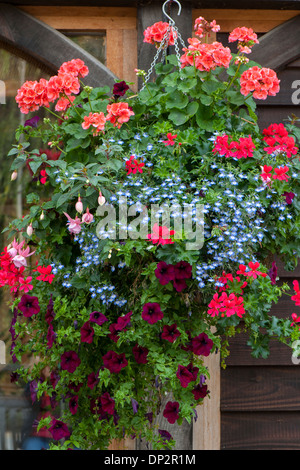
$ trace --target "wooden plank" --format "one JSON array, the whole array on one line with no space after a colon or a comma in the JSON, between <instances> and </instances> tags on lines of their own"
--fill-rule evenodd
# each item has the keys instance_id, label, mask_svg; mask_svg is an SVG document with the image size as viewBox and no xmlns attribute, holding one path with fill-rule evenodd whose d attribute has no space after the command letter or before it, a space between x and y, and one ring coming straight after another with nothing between
<instances>
[{"instance_id":1,"label":"wooden plank","mask_svg":"<svg viewBox=\"0 0 300 470\"><path fill-rule=\"evenodd\" d=\"M193 12L193 22L198 16L203 16L208 21L216 20L217 24L219 24L222 32L230 32L235 28L244 26L252 29L257 33L264 33L274 28L282 23L299 14L299 10L273 10L251 9L247 10L235 9L195 9Z\"/></svg>"},{"instance_id":2,"label":"wooden plank","mask_svg":"<svg viewBox=\"0 0 300 470\"><path fill-rule=\"evenodd\" d=\"M262 410L267 411L287 410L292 411L300 411L300 370L298 366L290 367L257 367L229 367L221 372L221 386L222 390L221 401L221 412L256 411Z\"/></svg>"},{"instance_id":3,"label":"wooden plank","mask_svg":"<svg viewBox=\"0 0 300 470\"><path fill-rule=\"evenodd\" d=\"M256 108L256 113L258 117L258 124L261 130L273 123L286 123L288 116L292 116L292 114L299 115L298 109L295 105L287 106L265 106L261 104Z\"/></svg>"},{"instance_id":4,"label":"wooden plank","mask_svg":"<svg viewBox=\"0 0 300 470\"><path fill-rule=\"evenodd\" d=\"M251 355L252 349L247 344L248 337L246 333L241 333L230 339L229 350L230 354L226 359L225 364L228 366L266 366L270 365L285 366L293 366L291 348L286 345L275 340L276 339L270 341L270 353L269 357L265 359L261 358L256 358Z\"/></svg>"},{"instance_id":5,"label":"wooden plank","mask_svg":"<svg viewBox=\"0 0 300 470\"><path fill-rule=\"evenodd\" d=\"M221 423L222 435L221 450L300 450L300 412L268 412L230 413L223 413Z\"/></svg>"},{"instance_id":6,"label":"wooden plank","mask_svg":"<svg viewBox=\"0 0 300 470\"><path fill-rule=\"evenodd\" d=\"M59 30L94 30L98 31L101 30L136 29L136 8L121 8L74 6L67 7L61 6L50 7L48 6L43 7L35 6L25 6L20 9L52 27Z\"/></svg>"},{"instance_id":7,"label":"wooden plank","mask_svg":"<svg viewBox=\"0 0 300 470\"><path fill-rule=\"evenodd\" d=\"M206 381L211 395L204 398L203 403L196 408L197 416L198 416L197 420L193 425L193 450L220 450L221 444L221 428L220 405L220 386L221 382L220 365L220 354L213 354L204 359L204 363L208 368L210 376Z\"/></svg>"}]
</instances>

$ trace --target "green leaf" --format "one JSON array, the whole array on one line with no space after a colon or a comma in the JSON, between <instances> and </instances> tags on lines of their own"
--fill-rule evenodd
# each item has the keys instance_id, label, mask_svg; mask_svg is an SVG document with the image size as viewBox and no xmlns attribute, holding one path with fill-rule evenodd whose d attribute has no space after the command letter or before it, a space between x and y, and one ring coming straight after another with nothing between
<instances>
[{"instance_id":1,"label":"green leaf","mask_svg":"<svg viewBox=\"0 0 300 470\"><path fill-rule=\"evenodd\" d=\"M171 112L168 117L176 126L179 126L183 124L189 120L190 116L185 112L181 110L177 109Z\"/></svg>"},{"instance_id":2,"label":"green leaf","mask_svg":"<svg viewBox=\"0 0 300 470\"><path fill-rule=\"evenodd\" d=\"M167 97L166 104L166 109L178 108L181 109L185 108L188 104L189 102L189 98L181 92L179 90L175 90L174 92Z\"/></svg>"},{"instance_id":3,"label":"green leaf","mask_svg":"<svg viewBox=\"0 0 300 470\"><path fill-rule=\"evenodd\" d=\"M31 161L30 160L29 165L35 175L36 172L42 164L44 162L40 160L38 161Z\"/></svg>"}]
</instances>

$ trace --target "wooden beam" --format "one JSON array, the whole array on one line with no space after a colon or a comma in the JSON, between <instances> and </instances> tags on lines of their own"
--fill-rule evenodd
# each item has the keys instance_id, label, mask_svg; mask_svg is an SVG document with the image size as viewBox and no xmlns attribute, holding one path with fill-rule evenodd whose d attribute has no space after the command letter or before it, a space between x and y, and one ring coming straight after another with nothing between
<instances>
[{"instance_id":1,"label":"wooden beam","mask_svg":"<svg viewBox=\"0 0 300 470\"><path fill-rule=\"evenodd\" d=\"M122 8L74 6L69 7L61 6L50 7L46 6L42 7L38 6L24 6L19 8L23 11L42 21L57 30L84 30L93 31L127 29L136 30L136 8Z\"/></svg>"},{"instance_id":2,"label":"wooden beam","mask_svg":"<svg viewBox=\"0 0 300 470\"><path fill-rule=\"evenodd\" d=\"M35 60L43 66L56 73L61 64L66 61L76 58L81 58L89 68L89 74L85 79L85 84L92 86L100 86L107 85L111 87L115 83L116 77L108 68L90 54L85 51L80 47L76 45L73 41L51 27L21 10L10 5L0 4L0 39L9 45L14 47Z\"/></svg>"},{"instance_id":3,"label":"wooden beam","mask_svg":"<svg viewBox=\"0 0 300 470\"><path fill-rule=\"evenodd\" d=\"M299 14L299 10L289 10L285 11L279 10L272 10L254 9L248 10L226 9L207 9L193 9L193 23L197 17L202 16L209 21L216 20L217 24L219 24L221 29L220 32L230 32L235 28L244 26L252 29L257 33L265 33Z\"/></svg>"},{"instance_id":4,"label":"wooden beam","mask_svg":"<svg viewBox=\"0 0 300 470\"><path fill-rule=\"evenodd\" d=\"M196 411L198 416L197 420L193 425L193 450L220 450L221 446L221 429L220 406L221 393L220 392L221 371L220 366L220 353L212 354L205 359L203 363L207 366L210 376L206 381L210 393L210 397L205 397L202 405L197 406Z\"/></svg>"}]
</instances>

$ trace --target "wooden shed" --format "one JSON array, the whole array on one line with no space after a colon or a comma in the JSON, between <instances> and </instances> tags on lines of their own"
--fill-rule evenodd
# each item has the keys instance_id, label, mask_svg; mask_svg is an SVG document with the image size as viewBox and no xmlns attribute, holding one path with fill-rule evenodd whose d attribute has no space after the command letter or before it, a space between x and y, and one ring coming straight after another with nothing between
<instances>
[{"instance_id":1,"label":"wooden shed","mask_svg":"<svg viewBox=\"0 0 300 470\"><path fill-rule=\"evenodd\" d=\"M134 68L148 69L153 58L153 49L143 42L143 30L155 22L163 19L162 2L147 0L130 1L126 0L89 0L82 2L75 0L54 1L40 0L9 0L0 2L0 51L7 51L6 61L20 60L31 65L36 75L53 74L64 61L80 56L90 68L88 82L91 86L113 84L116 77L131 82L134 89L139 89ZM300 450L300 372L298 361L292 358L290 350L277 344L272 347L270 357L264 360L252 358L244 336L237 336L232 342L226 369L220 369L220 360L217 355L209 359L212 375L210 382L211 398L198 410L199 418L188 436L188 444L184 444L186 449L221 450ZM216 37L224 43L230 31L239 26L251 27L259 35L260 44L254 48L251 58L265 66L276 70L281 81L281 91L277 96L259 104L257 109L259 122L262 127L274 122L282 122L292 115L300 115L300 0L281 1L277 0L244 1L228 0L181 0L182 12L177 16L176 6L172 7L171 13L184 40L190 36L194 19L202 15L208 20L215 20L222 28ZM0 366L0 449L6 447L7 433L14 429L13 423L8 430L9 407L24 407L18 400L18 392L8 383L7 376L12 367L7 356L8 365ZM4 108L5 102L0 103L0 140L1 160L15 137L13 132L19 120L17 108ZM7 72L2 61L0 67L0 78L5 85L6 103L14 97L22 79L27 75L19 65L15 66L16 74ZM281 317L289 317L294 310L294 304L288 300L283 299L272 311ZM17 211L14 199L2 195L0 203L6 216ZM0 309L0 340L9 338L5 308ZM286 272L280 263L280 283L300 278L300 268L293 272ZM127 442L120 445L133 449L139 445L134 442ZM11 447L15 449L16 433L12 433ZM7 109L12 117L7 121Z\"/></svg>"}]
</instances>

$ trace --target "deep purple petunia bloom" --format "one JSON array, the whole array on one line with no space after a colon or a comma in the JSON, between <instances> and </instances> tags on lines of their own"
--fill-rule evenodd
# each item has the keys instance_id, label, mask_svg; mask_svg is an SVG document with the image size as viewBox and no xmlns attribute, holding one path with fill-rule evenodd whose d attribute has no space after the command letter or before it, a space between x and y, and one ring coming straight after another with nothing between
<instances>
[{"instance_id":1,"label":"deep purple petunia bloom","mask_svg":"<svg viewBox=\"0 0 300 470\"><path fill-rule=\"evenodd\" d=\"M50 375L50 381L53 388L54 389L55 389L57 384L60 379L60 378L59 374L55 371L52 371Z\"/></svg>"},{"instance_id":2,"label":"deep purple petunia bloom","mask_svg":"<svg viewBox=\"0 0 300 470\"><path fill-rule=\"evenodd\" d=\"M137 401L133 398L131 398L132 408L133 408L133 412L135 415L138 411L139 405Z\"/></svg>"},{"instance_id":3,"label":"deep purple petunia bloom","mask_svg":"<svg viewBox=\"0 0 300 470\"><path fill-rule=\"evenodd\" d=\"M175 278L179 280L180 279L189 279L192 275L192 267L188 262L184 261L180 261L174 266L175 274Z\"/></svg>"},{"instance_id":4,"label":"deep purple petunia bloom","mask_svg":"<svg viewBox=\"0 0 300 470\"><path fill-rule=\"evenodd\" d=\"M32 404L35 403L36 399L37 399L38 387L38 382L36 380L32 380L29 385L30 393Z\"/></svg>"},{"instance_id":5,"label":"deep purple petunia bloom","mask_svg":"<svg viewBox=\"0 0 300 470\"><path fill-rule=\"evenodd\" d=\"M119 373L122 369L128 365L128 362L126 358L124 353L118 354L114 351L110 350L103 357L103 361L104 367L108 369L111 373Z\"/></svg>"},{"instance_id":6,"label":"deep purple petunia bloom","mask_svg":"<svg viewBox=\"0 0 300 470\"><path fill-rule=\"evenodd\" d=\"M177 328L177 325L175 324L171 324L173 325L164 325L163 330L161 336L161 338L166 340L172 343L178 338L181 334Z\"/></svg>"},{"instance_id":7,"label":"deep purple petunia bloom","mask_svg":"<svg viewBox=\"0 0 300 470\"><path fill-rule=\"evenodd\" d=\"M38 298L38 297L27 295L29 294L24 294L21 299L18 305L18 309L23 313L24 317L31 317L39 313L40 309Z\"/></svg>"},{"instance_id":8,"label":"deep purple petunia bloom","mask_svg":"<svg viewBox=\"0 0 300 470\"><path fill-rule=\"evenodd\" d=\"M175 401L175 402L168 401L166 405L164 410L163 415L168 421L170 424L174 424L177 420L179 417L179 403Z\"/></svg>"},{"instance_id":9,"label":"deep purple petunia bloom","mask_svg":"<svg viewBox=\"0 0 300 470\"><path fill-rule=\"evenodd\" d=\"M73 395L69 401L69 409L72 415L75 415L77 413L78 407L78 397L76 394L74 397Z\"/></svg>"},{"instance_id":10,"label":"deep purple petunia bloom","mask_svg":"<svg viewBox=\"0 0 300 470\"><path fill-rule=\"evenodd\" d=\"M36 128L38 123L40 119L40 117L38 116L33 116L33 117L25 121L24 126L24 127L29 126L33 128Z\"/></svg>"},{"instance_id":11,"label":"deep purple petunia bloom","mask_svg":"<svg viewBox=\"0 0 300 470\"><path fill-rule=\"evenodd\" d=\"M54 331L52 324L50 324L47 331L47 346L50 350L51 349L55 341L57 335L56 334Z\"/></svg>"},{"instance_id":12,"label":"deep purple petunia bloom","mask_svg":"<svg viewBox=\"0 0 300 470\"><path fill-rule=\"evenodd\" d=\"M121 331L125 329L125 328L130 322L132 314L131 310L130 312L126 313L128 314L122 316L118 318L116 323L114 324L115 326L115 331Z\"/></svg>"},{"instance_id":13,"label":"deep purple petunia bloom","mask_svg":"<svg viewBox=\"0 0 300 470\"><path fill-rule=\"evenodd\" d=\"M52 295L51 293L50 297L49 304L48 302L45 318L47 323L50 325L55 317L54 306Z\"/></svg>"},{"instance_id":14,"label":"deep purple petunia bloom","mask_svg":"<svg viewBox=\"0 0 300 470\"><path fill-rule=\"evenodd\" d=\"M294 200L295 194L292 192L284 192L283 195L285 197L286 201L286 203L290 205L291 203L292 205L293 198Z\"/></svg>"},{"instance_id":15,"label":"deep purple petunia bloom","mask_svg":"<svg viewBox=\"0 0 300 470\"><path fill-rule=\"evenodd\" d=\"M207 334L203 333L202 333L197 336L193 338L191 342L192 348L193 353L197 355L209 356L211 350L213 346L213 341L209 338Z\"/></svg>"},{"instance_id":16,"label":"deep purple petunia bloom","mask_svg":"<svg viewBox=\"0 0 300 470\"><path fill-rule=\"evenodd\" d=\"M148 303L143 306L142 317L142 318L150 324L154 324L163 318L163 313L160 308L160 305L157 303Z\"/></svg>"},{"instance_id":17,"label":"deep purple petunia bloom","mask_svg":"<svg viewBox=\"0 0 300 470\"><path fill-rule=\"evenodd\" d=\"M190 382L195 381L197 377L195 379L195 371L193 372L190 367L191 366L187 367L180 365L179 364L178 369L176 375L180 382L182 387L185 388L189 385Z\"/></svg>"},{"instance_id":18,"label":"deep purple petunia bloom","mask_svg":"<svg viewBox=\"0 0 300 470\"><path fill-rule=\"evenodd\" d=\"M145 418L148 419L149 423L152 424L153 420L153 412L149 412L145 414Z\"/></svg>"},{"instance_id":19,"label":"deep purple petunia bloom","mask_svg":"<svg viewBox=\"0 0 300 470\"><path fill-rule=\"evenodd\" d=\"M276 284L276 280L278 272L278 270L275 262L272 262L272 266L270 270L268 272L268 276L269 276L271 280L271 284L274 285Z\"/></svg>"},{"instance_id":20,"label":"deep purple petunia bloom","mask_svg":"<svg viewBox=\"0 0 300 470\"><path fill-rule=\"evenodd\" d=\"M101 326L101 325L107 321L108 321L107 317L103 314L102 313L97 311L93 311L90 315L90 321L96 323Z\"/></svg>"},{"instance_id":21,"label":"deep purple petunia bloom","mask_svg":"<svg viewBox=\"0 0 300 470\"><path fill-rule=\"evenodd\" d=\"M52 421L51 426L49 430L53 437L53 439L57 441L66 438L70 437L70 432L66 424L62 421L55 418L53 418Z\"/></svg>"},{"instance_id":22,"label":"deep purple petunia bloom","mask_svg":"<svg viewBox=\"0 0 300 470\"><path fill-rule=\"evenodd\" d=\"M183 290L187 287L186 281L183 279L174 279L173 284L174 287L177 292L181 292Z\"/></svg>"},{"instance_id":23,"label":"deep purple petunia bloom","mask_svg":"<svg viewBox=\"0 0 300 470\"><path fill-rule=\"evenodd\" d=\"M163 261L162 261L157 264L157 267L154 272L161 285L165 285L169 283L170 281L174 280L174 266Z\"/></svg>"},{"instance_id":24,"label":"deep purple petunia bloom","mask_svg":"<svg viewBox=\"0 0 300 470\"><path fill-rule=\"evenodd\" d=\"M77 368L80 365L81 361L79 357L75 351L67 351L62 354L61 359L61 367L63 370L67 370L68 372L73 373Z\"/></svg>"},{"instance_id":25,"label":"deep purple petunia bloom","mask_svg":"<svg viewBox=\"0 0 300 470\"><path fill-rule=\"evenodd\" d=\"M139 346L137 343L132 349L133 354L136 362L139 364L146 364L148 361L147 356L149 352L149 350L145 347Z\"/></svg>"},{"instance_id":26,"label":"deep purple petunia bloom","mask_svg":"<svg viewBox=\"0 0 300 470\"><path fill-rule=\"evenodd\" d=\"M159 429L158 432L163 439L164 440L170 441L172 438L172 436L168 431Z\"/></svg>"},{"instance_id":27,"label":"deep purple petunia bloom","mask_svg":"<svg viewBox=\"0 0 300 470\"><path fill-rule=\"evenodd\" d=\"M119 97L124 95L129 88L129 87L125 81L122 81L115 83L113 87L113 92L112 92L114 96L119 96Z\"/></svg>"},{"instance_id":28,"label":"deep purple petunia bloom","mask_svg":"<svg viewBox=\"0 0 300 470\"><path fill-rule=\"evenodd\" d=\"M103 411L111 415L113 415L115 410L115 400L112 398L110 396L108 392L105 392L100 398L100 400Z\"/></svg>"},{"instance_id":29,"label":"deep purple petunia bloom","mask_svg":"<svg viewBox=\"0 0 300 470\"><path fill-rule=\"evenodd\" d=\"M199 400L204 398L208 393L208 388L206 384L199 384L193 388L192 392L194 396L195 400Z\"/></svg>"},{"instance_id":30,"label":"deep purple petunia bloom","mask_svg":"<svg viewBox=\"0 0 300 470\"><path fill-rule=\"evenodd\" d=\"M91 344L93 340L94 334L94 329L91 325L91 323L89 320L82 325L80 332L81 332L81 341L84 342Z\"/></svg>"},{"instance_id":31,"label":"deep purple petunia bloom","mask_svg":"<svg viewBox=\"0 0 300 470\"><path fill-rule=\"evenodd\" d=\"M93 372L88 375L87 386L92 390L98 384L100 379L99 378L99 373L95 374L95 372Z\"/></svg>"}]
</instances>

